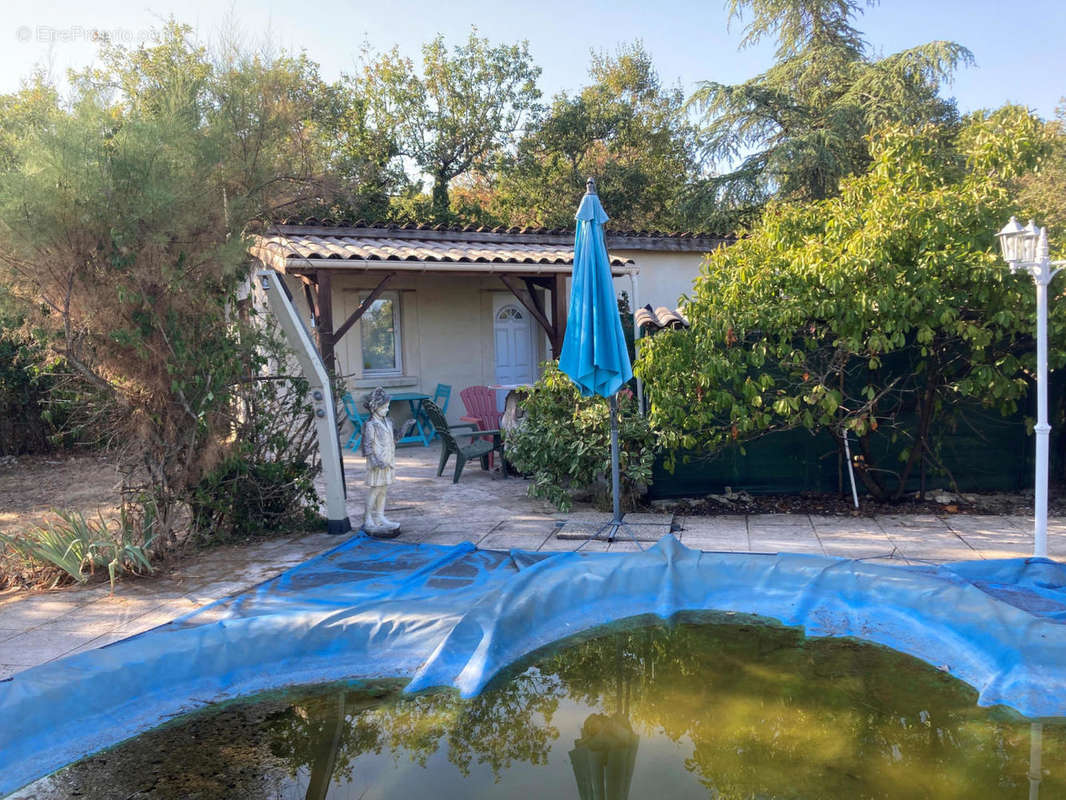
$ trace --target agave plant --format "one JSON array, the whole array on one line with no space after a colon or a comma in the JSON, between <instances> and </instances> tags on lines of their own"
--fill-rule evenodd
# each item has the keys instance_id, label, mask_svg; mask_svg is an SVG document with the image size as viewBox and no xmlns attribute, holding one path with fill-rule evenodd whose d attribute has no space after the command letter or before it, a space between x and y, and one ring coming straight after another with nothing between
<instances>
[{"instance_id":1,"label":"agave plant","mask_svg":"<svg viewBox=\"0 0 1066 800\"><path fill-rule=\"evenodd\" d=\"M31 529L18 538L0 533L0 542L34 562L51 565L58 568L80 583L86 583L98 567L107 566L112 593L118 573L128 571L153 571L146 551L154 539L154 535L141 544L134 543L132 527L123 519L114 532L100 513L95 521L87 520L82 513L75 511L54 511L58 519Z\"/></svg>"}]
</instances>

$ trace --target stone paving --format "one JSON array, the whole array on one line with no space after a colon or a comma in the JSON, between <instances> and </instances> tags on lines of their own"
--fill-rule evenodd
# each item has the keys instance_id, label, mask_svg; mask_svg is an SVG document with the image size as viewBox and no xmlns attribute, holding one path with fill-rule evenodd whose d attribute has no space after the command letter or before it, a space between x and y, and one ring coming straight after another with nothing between
<instances>
[{"instance_id":1,"label":"stone paving","mask_svg":"<svg viewBox=\"0 0 1066 800\"><path fill-rule=\"evenodd\" d=\"M26 668L115 641L156 626L256 584L340 543L344 539L316 533L287 536L240 546L220 547L201 551L159 577L121 580L113 597L106 583L39 593L0 594L0 680ZM677 516L670 514L631 514L626 517L638 539L656 539L670 530L687 546L696 549L737 552L792 552L910 564L1026 556L1032 552L1032 518L1017 516L930 515L857 517L795 514L761 515ZM474 461L457 484L435 474L439 452L436 446L399 449L397 479L390 492L387 515L403 525L399 541L454 544L468 540L485 549L570 550L629 552L650 545L621 539L613 543L558 538L559 531L595 530L611 517L582 507L561 515L546 503L526 496L527 481L480 470ZM347 453L345 459L349 488L349 513L356 527L362 517L363 458ZM1053 518L1049 524L1049 547L1052 558L1066 559L1066 518Z\"/></svg>"}]
</instances>

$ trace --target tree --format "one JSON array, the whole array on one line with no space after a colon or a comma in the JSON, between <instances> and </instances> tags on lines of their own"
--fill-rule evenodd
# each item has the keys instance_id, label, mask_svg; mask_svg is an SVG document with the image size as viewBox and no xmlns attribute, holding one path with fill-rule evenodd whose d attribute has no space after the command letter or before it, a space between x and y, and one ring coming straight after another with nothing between
<instances>
[{"instance_id":1,"label":"tree","mask_svg":"<svg viewBox=\"0 0 1066 800\"><path fill-rule=\"evenodd\" d=\"M766 72L737 86L709 81L702 83L689 102L703 113L706 155L720 163L740 164L707 180L705 196L747 218L770 197L785 199L821 199L835 194L841 177L861 173L871 161L865 137L872 131L887 124L952 123L957 117L954 102L939 97L939 88L959 66L973 63L971 52L954 42L936 41L882 58L874 58L851 21L861 9L859 0L730 0L730 19L739 18L747 7L754 12L741 46L751 45L769 35L778 37L777 63Z\"/></svg>"},{"instance_id":2,"label":"tree","mask_svg":"<svg viewBox=\"0 0 1066 800\"><path fill-rule=\"evenodd\" d=\"M773 431L794 428L829 431L841 445L846 434L857 436L868 467L859 474L876 498L899 498L910 476L927 463L937 469L936 435L968 402L1012 413L1027 390L1033 320L1032 287L1003 268L992 237L1013 212L1012 180L1034 169L1049 152L1045 125L1019 107L974 115L957 133L953 126L891 127L872 139L872 166L865 175L844 180L839 197L803 203L770 203L759 223L736 245L714 253L704 265L686 309L692 330L661 333L643 345L637 368L651 396L651 420L669 449L715 449ZM1060 306L1053 317L1052 337L1062 334L1064 314ZM879 456L888 452L901 458L898 468Z\"/></svg>"},{"instance_id":3,"label":"tree","mask_svg":"<svg viewBox=\"0 0 1066 800\"><path fill-rule=\"evenodd\" d=\"M572 96L562 92L554 98L550 111L533 125L514 153L505 155L500 167L500 178L489 207L508 224L571 228L576 204L590 175L596 177L602 200L616 226L673 230L700 224L681 215L678 202L696 169L695 129L688 121L680 88L664 88L648 54L639 42L620 47L614 55L594 54L590 71L591 83Z\"/></svg>"},{"instance_id":4,"label":"tree","mask_svg":"<svg viewBox=\"0 0 1066 800\"><path fill-rule=\"evenodd\" d=\"M1053 247L1061 251L1066 242L1066 158L1066 97L1063 97L1056 111L1056 119L1046 124L1051 144L1051 152L1036 171L1022 175L1017 182L1018 197L1022 206L1030 209L1035 221L1046 227Z\"/></svg>"},{"instance_id":5,"label":"tree","mask_svg":"<svg viewBox=\"0 0 1066 800\"><path fill-rule=\"evenodd\" d=\"M75 76L71 103L62 105L53 92L49 108L36 114L45 124L3 126L10 154L0 181L0 276L47 337L48 345L101 397L101 435L122 451L123 497L129 519L142 521L144 538L160 549L173 542L182 522L219 518L203 509L203 485L213 486L212 501L223 505L235 498L234 485L253 476L269 494L279 487L289 511L310 488L309 439L298 434L304 404L298 385L257 380L270 340L240 312L235 291L246 273L248 223L316 193L315 137L319 96L312 66L305 59L226 51L214 57L192 40L189 29L171 22L157 46L134 49L104 46L101 68Z\"/></svg>"},{"instance_id":6,"label":"tree","mask_svg":"<svg viewBox=\"0 0 1066 800\"><path fill-rule=\"evenodd\" d=\"M484 165L508 145L528 114L535 111L540 92L535 84L541 70L533 64L526 43L492 46L487 39L478 37L474 29L466 44L448 51L441 36L424 46L422 75L417 74L414 65L394 48L366 67L359 82L360 91L367 99L369 120L377 130L394 132L399 154L412 160L432 181L432 214L443 220L449 215L449 182Z\"/></svg>"}]
</instances>

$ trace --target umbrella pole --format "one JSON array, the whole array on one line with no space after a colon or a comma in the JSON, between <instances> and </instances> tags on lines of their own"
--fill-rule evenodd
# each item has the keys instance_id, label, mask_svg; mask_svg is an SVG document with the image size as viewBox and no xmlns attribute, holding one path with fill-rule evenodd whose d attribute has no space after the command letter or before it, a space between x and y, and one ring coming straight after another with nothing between
<instances>
[{"instance_id":1,"label":"umbrella pole","mask_svg":"<svg viewBox=\"0 0 1066 800\"><path fill-rule=\"evenodd\" d=\"M597 531L588 541L595 539L605 539L609 542L614 542L620 531L624 531L637 546L642 549L637 538L624 522L620 506L620 484L618 410L617 393L609 397L610 421L610 441L612 496L612 519Z\"/></svg>"},{"instance_id":2,"label":"umbrella pole","mask_svg":"<svg viewBox=\"0 0 1066 800\"><path fill-rule=\"evenodd\" d=\"M610 415L610 437L612 481L612 496L613 502L612 509L613 513L612 522L612 537L622 523L620 508L620 472L619 461L617 393L609 397Z\"/></svg>"}]
</instances>

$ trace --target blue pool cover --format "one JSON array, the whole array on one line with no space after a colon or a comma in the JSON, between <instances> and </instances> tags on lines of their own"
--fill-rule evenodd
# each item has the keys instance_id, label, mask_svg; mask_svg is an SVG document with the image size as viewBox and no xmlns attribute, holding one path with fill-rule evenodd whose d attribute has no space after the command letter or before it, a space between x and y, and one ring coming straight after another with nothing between
<instances>
[{"instance_id":1,"label":"blue pool cover","mask_svg":"<svg viewBox=\"0 0 1066 800\"><path fill-rule=\"evenodd\" d=\"M758 615L803 628L810 636L849 636L891 647L939 667L978 689L980 705L1004 704L1029 717L1066 716L1066 566L1043 558L982 561L918 568L812 556L716 553L688 550L670 535L643 553L545 553L481 551L466 543L452 547L384 542L359 535L339 547L246 592L129 639L28 670L0 684L0 796L67 763L206 704L283 686L362 677L410 677L408 692L450 685L466 696L476 695L499 670L542 646L611 621L647 614L668 618L682 611L714 610Z\"/></svg>"}]
</instances>

